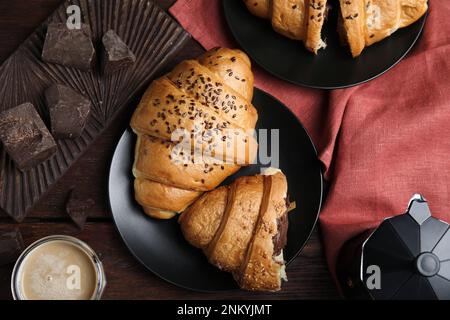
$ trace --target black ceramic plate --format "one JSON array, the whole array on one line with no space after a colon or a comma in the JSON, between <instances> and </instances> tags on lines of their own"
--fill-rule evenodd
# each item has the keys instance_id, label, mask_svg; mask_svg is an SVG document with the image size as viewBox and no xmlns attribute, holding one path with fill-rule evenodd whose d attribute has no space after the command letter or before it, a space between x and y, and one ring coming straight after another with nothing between
<instances>
[{"instance_id":1,"label":"black ceramic plate","mask_svg":"<svg viewBox=\"0 0 450 320\"><path fill-rule=\"evenodd\" d=\"M184 240L176 220L164 221L148 218L134 199L133 190L132 164L134 156L135 135L128 129L119 142L112 161L109 179L109 195L111 208L115 223L122 237L129 249L140 262L160 277L178 286L199 291L217 291L238 288L230 274L220 271L208 263L206 258L201 251L191 246ZM320 211L322 195L322 180L321 167L313 144L307 133L294 114L277 100L261 91L256 90L253 102L259 113L258 128L271 129L280 129L280 167L288 178L290 199L297 202L297 208L289 214L288 244L285 250L285 260L290 261L295 258L307 241L315 225ZM256 164L241 170L223 183L228 183L238 176L256 174L260 172L260 165Z\"/></svg>"},{"instance_id":2,"label":"black ceramic plate","mask_svg":"<svg viewBox=\"0 0 450 320\"><path fill-rule=\"evenodd\" d=\"M365 49L360 57L353 59L348 48L340 45L336 29L337 23L338 3L334 1L328 1L334 6L322 32L328 48L319 51L317 56L306 50L301 42L292 40L280 35L273 30L269 20L259 18L251 14L242 0L223 0L225 15L232 33L239 44L251 57L260 66L277 77L301 86L323 89L331 89L342 88L360 84L376 78L397 64L410 50L418 39L426 20L426 15L414 24L406 28L400 29L390 37Z\"/></svg>"}]
</instances>

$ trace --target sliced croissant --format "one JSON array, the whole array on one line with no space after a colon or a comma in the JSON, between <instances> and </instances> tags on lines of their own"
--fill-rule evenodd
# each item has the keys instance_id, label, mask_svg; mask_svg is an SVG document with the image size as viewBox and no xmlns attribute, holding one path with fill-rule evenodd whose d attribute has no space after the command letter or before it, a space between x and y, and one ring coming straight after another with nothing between
<instances>
[{"instance_id":1,"label":"sliced croissant","mask_svg":"<svg viewBox=\"0 0 450 320\"><path fill-rule=\"evenodd\" d=\"M189 243L198 248L202 249L211 263L223 270L231 272L241 288L254 291L277 291L281 289L282 280L287 280L285 272L283 249L286 244L288 223L287 185L286 177L279 171L271 170L262 175L238 178L229 186L225 186L204 194L201 198L194 202L180 217L179 222L184 236Z\"/></svg>"},{"instance_id":2,"label":"sliced croissant","mask_svg":"<svg viewBox=\"0 0 450 320\"><path fill-rule=\"evenodd\" d=\"M428 9L428 0L340 0L340 13L338 17L338 29L342 43L349 45L353 57L359 56L365 48L388 37L400 28L406 27L420 19ZM321 32L325 18L328 12L327 0L244 0L250 12L259 17L270 19L273 27L278 33L295 40L301 40L309 50L315 53L327 46L321 38Z\"/></svg>"}]
</instances>

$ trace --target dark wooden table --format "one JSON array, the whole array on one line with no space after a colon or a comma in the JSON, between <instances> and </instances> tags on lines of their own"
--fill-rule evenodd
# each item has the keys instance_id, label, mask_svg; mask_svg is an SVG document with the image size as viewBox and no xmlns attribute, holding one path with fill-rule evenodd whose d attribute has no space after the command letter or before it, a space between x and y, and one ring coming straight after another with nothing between
<instances>
[{"instance_id":1,"label":"dark wooden table","mask_svg":"<svg viewBox=\"0 0 450 320\"><path fill-rule=\"evenodd\" d=\"M284 299L315 299L338 298L336 290L330 276L324 259L318 231L316 230L302 253L288 268L289 281L282 292L277 294L255 294L239 291L216 294L197 293L181 289L158 278L136 261L127 250L113 224L107 198L107 177L113 150L128 122L128 115L124 115L102 136L94 144L35 208L23 224L16 224L5 216L0 216L0 232L17 228L21 231L26 245L44 236L55 234L66 234L75 236L87 242L100 256L106 269L108 284L104 297L106 299L259 299L267 298ZM0 65L59 4L62 0L0 0ZM81 232L72 224L65 212L65 202L72 187L82 197L94 199L96 204L91 211L85 230ZM11 265L0 269L0 299L11 299L10 286ZM180 61L198 55L203 49L192 39L185 47L168 68ZM175 0L159 0L161 7L167 10Z\"/></svg>"}]
</instances>

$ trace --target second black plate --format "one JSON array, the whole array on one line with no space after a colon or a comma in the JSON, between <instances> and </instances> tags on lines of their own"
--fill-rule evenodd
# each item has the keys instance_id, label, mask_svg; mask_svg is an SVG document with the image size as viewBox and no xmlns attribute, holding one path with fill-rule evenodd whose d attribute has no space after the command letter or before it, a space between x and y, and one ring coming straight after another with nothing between
<instances>
[{"instance_id":1,"label":"second black plate","mask_svg":"<svg viewBox=\"0 0 450 320\"><path fill-rule=\"evenodd\" d=\"M117 146L111 166L109 180L109 196L112 214L117 227L128 248L140 262L157 275L169 282L185 288L201 291L217 291L237 288L232 276L210 265L201 251L189 245L184 239L176 219L165 221L157 220L146 216L134 199L132 169L134 156L135 136L132 132L127 130ZM261 91L256 90L253 102L259 113L258 129L279 129L279 160L280 167L288 178L290 199L297 202L297 208L289 214L288 242L284 252L286 261L292 261L307 242L317 220L321 206L322 190L322 181L321 166L311 139L294 114L277 100ZM238 176L259 174L261 166L257 164L242 169L223 183L227 184ZM269 150L276 151L272 143ZM289 277L289 267L287 271Z\"/></svg>"},{"instance_id":2,"label":"second black plate","mask_svg":"<svg viewBox=\"0 0 450 320\"><path fill-rule=\"evenodd\" d=\"M360 57L353 59L348 48L340 45L337 30L337 2L329 1L333 6L328 20L325 24L322 33L328 47L315 55L305 49L300 41L291 40L277 33L272 29L270 21L256 17L250 13L242 0L222 0L226 19L233 35L244 51L250 55L253 60L263 68L277 77L298 85L321 89L334 89L348 87L360 84L376 78L396 65L410 50L418 39L426 20L426 15L409 27L401 29L388 38L365 49Z\"/></svg>"}]
</instances>

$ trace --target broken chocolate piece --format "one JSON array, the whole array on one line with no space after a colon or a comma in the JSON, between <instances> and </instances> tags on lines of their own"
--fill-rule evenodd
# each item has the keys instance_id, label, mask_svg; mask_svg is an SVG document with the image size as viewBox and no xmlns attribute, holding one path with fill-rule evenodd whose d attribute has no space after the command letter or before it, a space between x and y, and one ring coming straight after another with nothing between
<instances>
[{"instance_id":1,"label":"broken chocolate piece","mask_svg":"<svg viewBox=\"0 0 450 320\"><path fill-rule=\"evenodd\" d=\"M113 30L108 30L110 31L106 32L102 39L103 46L102 59L102 66L103 74L108 75L112 74L122 69L130 66L134 64L136 60L136 57L126 44L122 40Z\"/></svg>"},{"instance_id":2,"label":"broken chocolate piece","mask_svg":"<svg viewBox=\"0 0 450 320\"><path fill-rule=\"evenodd\" d=\"M0 266L4 266L15 262L23 250L24 248L22 234L17 230L13 230L15 231L5 232L0 234Z\"/></svg>"},{"instance_id":3,"label":"broken chocolate piece","mask_svg":"<svg viewBox=\"0 0 450 320\"><path fill-rule=\"evenodd\" d=\"M69 196L69 199L66 205L66 210L69 215L73 221L79 228L80 230L84 230L84 227L88 216L88 212L95 204L94 200L90 199L82 199L75 195L74 191L72 190Z\"/></svg>"},{"instance_id":4,"label":"broken chocolate piece","mask_svg":"<svg viewBox=\"0 0 450 320\"><path fill-rule=\"evenodd\" d=\"M54 23L49 25L42 54L42 59L46 62L58 64L69 67L73 67L85 71L90 71L94 65L95 57L95 50L92 41L91 33L89 25L83 24L81 25L81 29L69 29L65 23Z\"/></svg>"},{"instance_id":5,"label":"broken chocolate piece","mask_svg":"<svg viewBox=\"0 0 450 320\"><path fill-rule=\"evenodd\" d=\"M91 103L88 99L70 88L62 85L56 84L47 89L45 93L46 100L50 116L52 134L53 134L55 138L67 139L78 138L84 130L88 117L90 113Z\"/></svg>"},{"instance_id":6,"label":"broken chocolate piece","mask_svg":"<svg viewBox=\"0 0 450 320\"><path fill-rule=\"evenodd\" d=\"M2 141L6 151L15 162L17 166L20 170L25 170L35 166L46 160L56 152L57 148L55 141L34 107L31 103L25 103L14 108L7 110L0 114L0 140Z\"/></svg>"}]
</instances>

